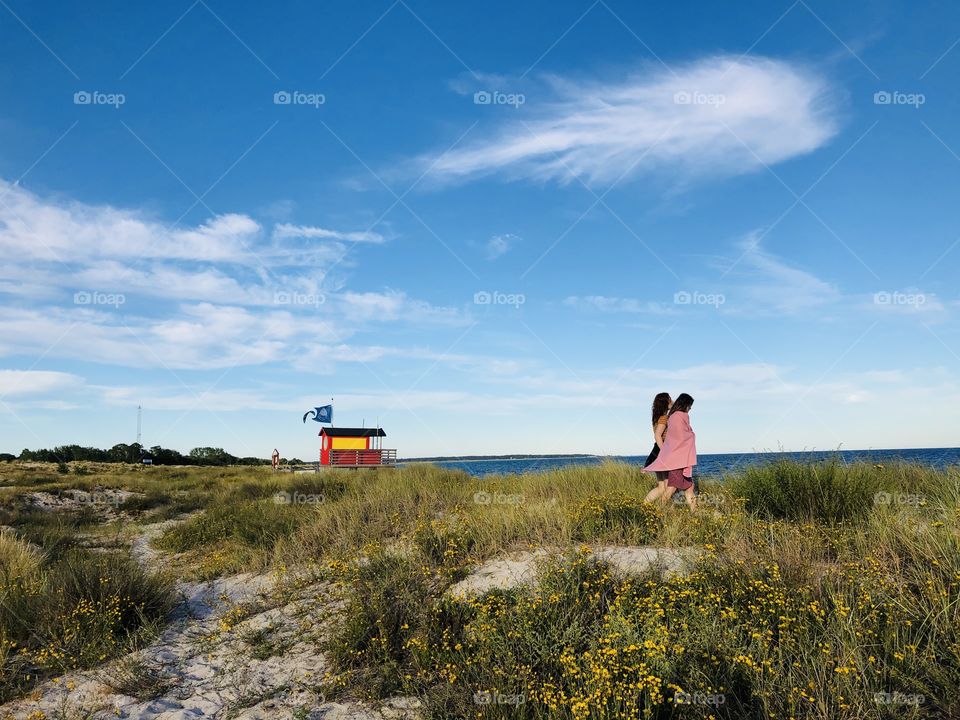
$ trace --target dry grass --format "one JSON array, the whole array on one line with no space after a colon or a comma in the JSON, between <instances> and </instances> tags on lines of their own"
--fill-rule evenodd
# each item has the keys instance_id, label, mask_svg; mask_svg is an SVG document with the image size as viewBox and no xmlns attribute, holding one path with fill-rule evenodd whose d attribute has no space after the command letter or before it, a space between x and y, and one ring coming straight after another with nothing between
<instances>
[{"instance_id":1,"label":"dry grass","mask_svg":"<svg viewBox=\"0 0 960 720\"><path fill-rule=\"evenodd\" d=\"M676 717L945 718L960 714L954 690L960 685L960 478L955 471L939 472L920 467L778 463L701 485L701 511L671 506L662 513L642 505L651 481L635 467L612 463L479 479L426 464L391 470L292 475L263 468L194 468L88 467L86 473L58 473L55 466L0 467L0 524L14 527L0 538L0 568L10 577L45 578L46 587L95 572L79 544L100 533L104 542L116 528L97 527L82 512L55 520L24 507L23 495L30 490L121 488L138 493L119 508L128 526L193 513L187 521L166 532L156 544L180 561L169 565L193 577L280 567L320 566L340 581L347 610L330 650L339 670L329 684L342 692L377 695L399 692L421 696L433 717L538 718ZM572 552L544 572L541 587L490 595L462 604L445 597L444 590L483 559L543 545ZM690 578L650 583L645 577L624 582L576 551L580 545L605 543L698 546L703 560ZM93 649L116 653L114 626L90 624L85 631L89 647L70 650L91 663ZM676 707L679 691L725 695L724 705ZM891 698L925 696L919 706L886 702ZM483 702L483 698L516 697L518 690L524 703ZM12 620L2 630L9 664ZM51 618L68 609L45 599ZM151 686L149 674L134 672L134 681Z\"/></svg>"}]
</instances>

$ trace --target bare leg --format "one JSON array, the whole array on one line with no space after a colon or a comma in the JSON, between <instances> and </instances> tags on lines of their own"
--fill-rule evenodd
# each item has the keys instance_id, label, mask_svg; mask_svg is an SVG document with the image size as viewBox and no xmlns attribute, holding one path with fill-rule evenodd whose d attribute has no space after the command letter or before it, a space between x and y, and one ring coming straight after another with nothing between
<instances>
[{"instance_id":1,"label":"bare leg","mask_svg":"<svg viewBox=\"0 0 960 720\"><path fill-rule=\"evenodd\" d=\"M660 498L665 489L666 485L666 481L658 481L656 485L645 497L645 502L653 502Z\"/></svg>"},{"instance_id":2,"label":"bare leg","mask_svg":"<svg viewBox=\"0 0 960 720\"><path fill-rule=\"evenodd\" d=\"M685 493L685 498L691 512L696 512L697 508L697 500L693 486L684 491Z\"/></svg>"},{"instance_id":3,"label":"bare leg","mask_svg":"<svg viewBox=\"0 0 960 720\"><path fill-rule=\"evenodd\" d=\"M662 505L665 506L670 502L672 498L675 493L677 488L670 486L665 486L663 494L661 494L660 499Z\"/></svg>"}]
</instances>

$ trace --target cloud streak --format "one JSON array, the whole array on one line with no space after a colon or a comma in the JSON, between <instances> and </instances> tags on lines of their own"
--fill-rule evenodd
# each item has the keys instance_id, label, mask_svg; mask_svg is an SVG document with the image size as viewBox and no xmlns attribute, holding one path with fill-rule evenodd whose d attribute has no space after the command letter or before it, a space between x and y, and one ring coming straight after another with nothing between
<instances>
[{"instance_id":1,"label":"cloud streak","mask_svg":"<svg viewBox=\"0 0 960 720\"><path fill-rule=\"evenodd\" d=\"M517 178L568 183L577 178L589 183L605 183L659 169L689 177L738 175L805 154L823 146L838 130L828 82L803 67L780 60L719 55L678 67L672 72L661 70L639 72L617 82L550 80L554 100L542 104L528 102L530 117L516 120L505 118L494 132L481 140L438 155L420 158L435 181L446 182L499 173Z\"/></svg>"},{"instance_id":2,"label":"cloud streak","mask_svg":"<svg viewBox=\"0 0 960 720\"><path fill-rule=\"evenodd\" d=\"M0 369L0 398L28 395L41 394L75 388L83 385L83 379L70 373L56 371L16 370Z\"/></svg>"},{"instance_id":3,"label":"cloud streak","mask_svg":"<svg viewBox=\"0 0 960 720\"><path fill-rule=\"evenodd\" d=\"M294 364L315 346L342 343L386 324L459 326L468 321L462 310L430 304L393 289L348 292L326 280L326 268L344 261L352 243L381 244L386 239L374 231L353 232L281 223L268 232L252 217L242 214L218 215L190 228L172 228L133 210L42 197L0 180L0 298L0 358L41 355L136 368L208 369L258 365L274 362ZM51 375L18 376L15 381L26 386L58 379ZM15 382L6 376L0 385L12 391Z\"/></svg>"},{"instance_id":4,"label":"cloud streak","mask_svg":"<svg viewBox=\"0 0 960 720\"><path fill-rule=\"evenodd\" d=\"M308 239L331 239L349 242L362 243L382 244L386 239L380 234L372 231L350 232L335 231L319 227L298 225L287 223L282 223L275 226L273 235L275 239L299 238Z\"/></svg>"}]
</instances>

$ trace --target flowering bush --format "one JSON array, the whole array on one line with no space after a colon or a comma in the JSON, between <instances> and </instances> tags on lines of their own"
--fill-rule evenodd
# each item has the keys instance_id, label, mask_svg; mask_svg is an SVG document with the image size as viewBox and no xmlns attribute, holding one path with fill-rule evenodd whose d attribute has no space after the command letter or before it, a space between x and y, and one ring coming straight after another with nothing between
<instances>
[{"instance_id":1,"label":"flowering bush","mask_svg":"<svg viewBox=\"0 0 960 720\"><path fill-rule=\"evenodd\" d=\"M74 549L48 563L37 563L18 573L0 570L0 661L2 665L0 699L8 698L42 678L78 668L94 666L131 647L146 637L165 616L172 605L173 595L169 582L146 572L122 554L99 554ZM8 543L10 539L2 535L0 543Z\"/></svg>"},{"instance_id":2,"label":"flowering bush","mask_svg":"<svg viewBox=\"0 0 960 720\"><path fill-rule=\"evenodd\" d=\"M584 540L614 537L628 538L636 542L645 543L655 538L663 525L662 511L654 505L635 497L624 494L611 494L602 496L593 496L578 505L574 510L572 523L575 538Z\"/></svg>"}]
</instances>

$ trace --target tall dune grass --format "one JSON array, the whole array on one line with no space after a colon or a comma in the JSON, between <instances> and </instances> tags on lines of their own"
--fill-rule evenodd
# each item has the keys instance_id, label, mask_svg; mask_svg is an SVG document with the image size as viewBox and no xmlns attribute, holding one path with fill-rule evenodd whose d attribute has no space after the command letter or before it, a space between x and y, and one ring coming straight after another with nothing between
<instances>
[{"instance_id":1,"label":"tall dune grass","mask_svg":"<svg viewBox=\"0 0 960 720\"><path fill-rule=\"evenodd\" d=\"M460 524L431 528L437 537L430 543L368 545L364 564L336 564L346 596L345 622L328 647L339 671L328 678L333 692L370 695L413 694L425 699L428 718L819 718L951 718L960 714L956 691L960 684L960 516L957 474L903 466L774 464L705 486L700 513L669 508L651 541L659 545L698 545L704 554L692 574L663 581L648 577L622 578L584 553L549 562L537 587L491 592L476 599L453 599L445 591L479 559L502 552L525 540L562 547L581 543L578 516L585 504L596 508L596 518L627 518L634 531L647 524L646 516L621 513L624 491L645 492L631 468L615 466L490 480L485 490L524 497L517 506L461 503L463 490L439 504L438 485L425 492L396 489L392 531L374 533L381 541L401 534L413 519L432 512ZM344 497L351 518L371 514L371 504L387 501L375 484ZM337 549L341 531L310 525L299 531L326 549ZM600 522L583 536L588 543L630 538Z\"/></svg>"},{"instance_id":2,"label":"tall dune grass","mask_svg":"<svg viewBox=\"0 0 960 720\"><path fill-rule=\"evenodd\" d=\"M344 608L326 651L333 664L326 685L339 695L381 697L402 692L423 698L428 718L779 718L960 718L960 476L955 469L940 471L909 465L776 462L700 483L700 510L692 515L683 505L657 509L641 502L652 481L635 467L614 463L479 479L426 464L387 470L296 476L260 468L148 468L61 475L54 469L39 471L40 486L30 485L30 471L0 472L0 512L14 531L0 547L0 562L40 591L36 600L21 591L16 602L37 603L41 637L53 637L67 607L50 596L51 583L65 584L68 570L90 579L93 567L79 540L97 532L96 518L80 515L56 521L25 509L17 498L28 489L116 487L138 492L120 508L136 524L191 514L156 541L180 573L204 576L277 567L319 566L340 586ZM465 599L452 598L446 590L487 558L541 546L556 550L536 585ZM593 559L587 546L615 543L698 548L701 560L688 577L622 577ZM70 651L85 664L113 651L160 616L155 604L141 624L92 625L85 646ZM7 640L5 675L38 671L42 643L31 648L31 664L17 665ZM162 586L153 585L149 596L163 598ZM156 581L132 574L143 588Z\"/></svg>"},{"instance_id":3,"label":"tall dune grass","mask_svg":"<svg viewBox=\"0 0 960 720\"><path fill-rule=\"evenodd\" d=\"M0 536L0 701L9 699L42 679L78 668L92 667L138 645L152 634L172 607L173 595L170 581L145 571L122 553L94 554L78 548L52 558L6 532Z\"/></svg>"}]
</instances>

